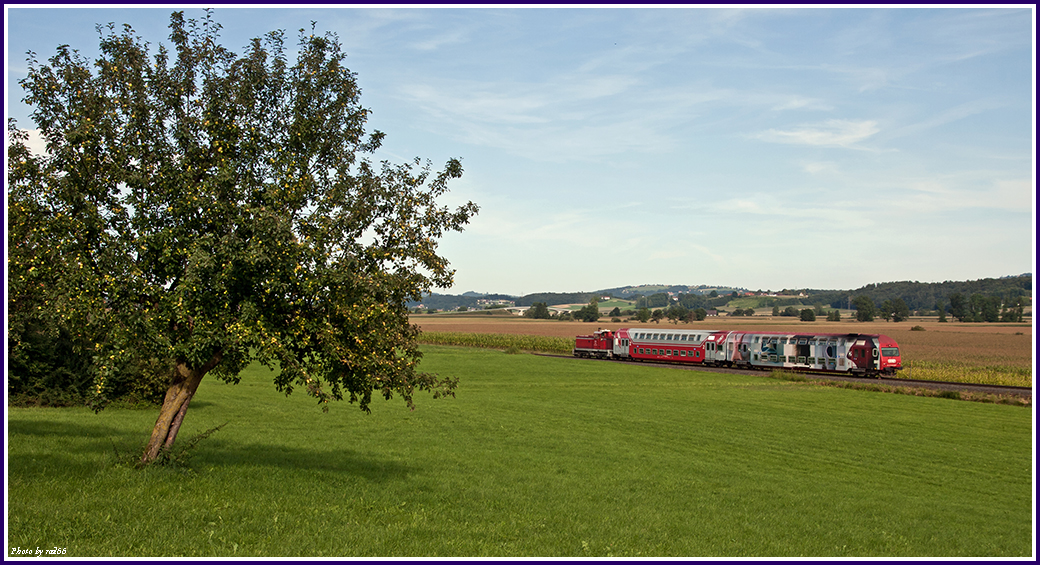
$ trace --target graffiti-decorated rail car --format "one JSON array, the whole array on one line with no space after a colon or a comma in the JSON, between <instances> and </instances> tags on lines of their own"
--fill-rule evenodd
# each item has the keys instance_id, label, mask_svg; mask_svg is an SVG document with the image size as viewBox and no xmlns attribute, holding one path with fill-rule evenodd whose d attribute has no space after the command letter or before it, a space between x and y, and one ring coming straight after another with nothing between
<instances>
[{"instance_id":1,"label":"graffiti-decorated rail car","mask_svg":"<svg viewBox=\"0 0 1040 565\"><path fill-rule=\"evenodd\" d=\"M867 376L893 374L902 367L899 345L891 338L881 334L786 332L754 332L700 329L642 328L623 328L615 331L600 330L591 335L577 337L573 355L584 357L612 358L716 366L733 366L762 369L780 369L842 373Z\"/></svg>"}]
</instances>

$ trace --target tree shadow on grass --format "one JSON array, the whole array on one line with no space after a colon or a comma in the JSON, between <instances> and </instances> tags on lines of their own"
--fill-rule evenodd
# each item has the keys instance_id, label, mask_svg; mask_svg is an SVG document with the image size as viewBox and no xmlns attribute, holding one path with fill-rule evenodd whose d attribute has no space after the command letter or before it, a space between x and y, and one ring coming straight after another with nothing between
<instances>
[{"instance_id":1,"label":"tree shadow on grass","mask_svg":"<svg viewBox=\"0 0 1040 565\"><path fill-rule=\"evenodd\" d=\"M102 424L70 424L66 422L8 420L8 470L10 476L39 476L56 477L79 476L92 473L111 464L122 452L129 453L143 446L145 438L139 433Z\"/></svg>"},{"instance_id":2,"label":"tree shadow on grass","mask_svg":"<svg viewBox=\"0 0 1040 565\"><path fill-rule=\"evenodd\" d=\"M406 479L408 475L418 471L418 467L395 460L390 460L380 455L339 448L326 448L319 446L312 448L289 447L284 445L250 444L241 444L209 438L200 445L197 452L191 459L191 465L197 468L212 467L239 467L246 468L271 467L294 471L321 472L339 475L351 475L376 483Z\"/></svg>"},{"instance_id":3,"label":"tree shadow on grass","mask_svg":"<svg viewBox=\"0 0 1040 565\"><path fill-rule=\"evenodd\" d=\"M8 421L8 463L10 476L44 476L52 478L90 475L113 464L133 462L141 453L147 439L147 430L131 431L102 424L68 424L61 421ZM418 471L417 467L381 455L325 445L319 442L313 447L296 447L274 444L241 444L214 436L203 439L188 454L184 465L196 470L212 467L240 467L244 469L270 467L296 471L304 471L353 476L372 482L382 482L405 479L410 474ZM174 447L174 454L184 450L192 438L181 434Z\"/></svg>"}]
</instances>

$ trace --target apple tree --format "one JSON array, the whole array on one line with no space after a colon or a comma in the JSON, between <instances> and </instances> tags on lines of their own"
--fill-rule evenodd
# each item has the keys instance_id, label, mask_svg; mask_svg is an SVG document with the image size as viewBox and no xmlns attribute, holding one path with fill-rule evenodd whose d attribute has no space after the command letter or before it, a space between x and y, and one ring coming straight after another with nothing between
<instances>
[{"instance_id":1,"label":"apple tree","mask_svg":"<svg viewBox=\"0 0 1040 565\"><path fill-rule=\"evenodd\" d=\"M208 10L200 21L171 14L169 44L153 49L128 26L98 26L101 54L91 62L64 44L45 64L30 52L28 76L21 81L33 120L46 143L45 155L29 153L24 132L9 122L9 321L13 326L26 316L42 317L72 333L89 357L95 407L103 408L111 376L129 368L158 363L166 370L168 389L141 462L149 463L172 446L201 380L210 374L232 383L253 360L275 369L274 386L288 394L302 388L326 410L330 401L346 399L366 412L374 395L401 397L410 408L415 391L453 396L457 380L419 371L418 328L409 323L405 303L434 288L451 286L454 272L438 251L438 242L446 232L461 231L478 209L472 202L453 208L439 202L450 181L463 175L460 161L452 158L439 172L427 161L371 163L384 133L364 131L369 111L360 105L360 90L335 34L300 30L296 50L286 49L284 32L274 31L251 41L239 56L219 44L219 25Z\"/></svg>"}]
</instances>

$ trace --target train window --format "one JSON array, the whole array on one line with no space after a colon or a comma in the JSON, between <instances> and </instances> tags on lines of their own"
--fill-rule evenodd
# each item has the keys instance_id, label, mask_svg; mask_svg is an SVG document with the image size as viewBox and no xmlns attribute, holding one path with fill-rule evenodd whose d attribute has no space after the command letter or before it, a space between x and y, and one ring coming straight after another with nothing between
<instances>
[{"instance_id":1,"label":"train window","mask_svg":"<svg viewBox=\"0 0 1040 565\"><path fill-rule=\"evenodd\" d=\"M679 352L681 357L685 357L686 356L686 352L687 351L683 350Z\"/></svg>"},{"instance_id":2,"label":"train window","mask_svg":"<svg viewBox=\"0 0 1040 565\"><path fill-rule=\"evenodd\" d=\"M770 354L769 357L769 361L772 362L777 362L777 355Z\"/></svg>"},{"instance_id":3,"label":"train window","mask_svg":"<svg viewBox=\"0 0 1040 565\"><path fill-rule=\"evenodd\" d=\"M684 334L685 335L680 336L680 340L683 341L687 341L688 336Z\"/></svg>"},{"instance_id":4,"label":"train window","mask_svg":"<svg viewBox=\"0 0 1040 565\"><path fill-rule=\"evenodd\" d=\"M886 347L881 349L882 355L888 357L892 357L899 356L899 348L890 348Z\"/></svg>"}]
</instances>

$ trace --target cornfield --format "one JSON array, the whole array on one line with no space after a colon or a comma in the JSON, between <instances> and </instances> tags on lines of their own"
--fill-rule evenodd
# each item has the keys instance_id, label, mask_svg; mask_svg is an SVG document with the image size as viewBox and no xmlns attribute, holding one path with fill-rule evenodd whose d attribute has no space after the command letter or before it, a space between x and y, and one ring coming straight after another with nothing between
<instances>
[{"instance_id":1,"label":"cornfield","mask_svg":"<svg viewBox=\"0 0 1040 565\"><path fill-rule=\"evenodd\" d=\"M993 365L973 366L955 362L948 362L921 360L905 362L902 370L898 372L897 377L910 379L997 385L1006 386L1032 386L1032 368L1019 367L1006 365Z\"/></svg>"},{"instance_id":2,"label":"cornfield","mask_svg":"<svg viewBox=\"0 0 1040 565\"><path fill-rule=\"evenodd\" d=\"M423 344L471 347L507 350L513 348L524 351L566 354L572 353L574 345L574 339L561 337L529 335L452 332L423 332L419 337L418 341Z\"/></svg>"}]
</instances>

